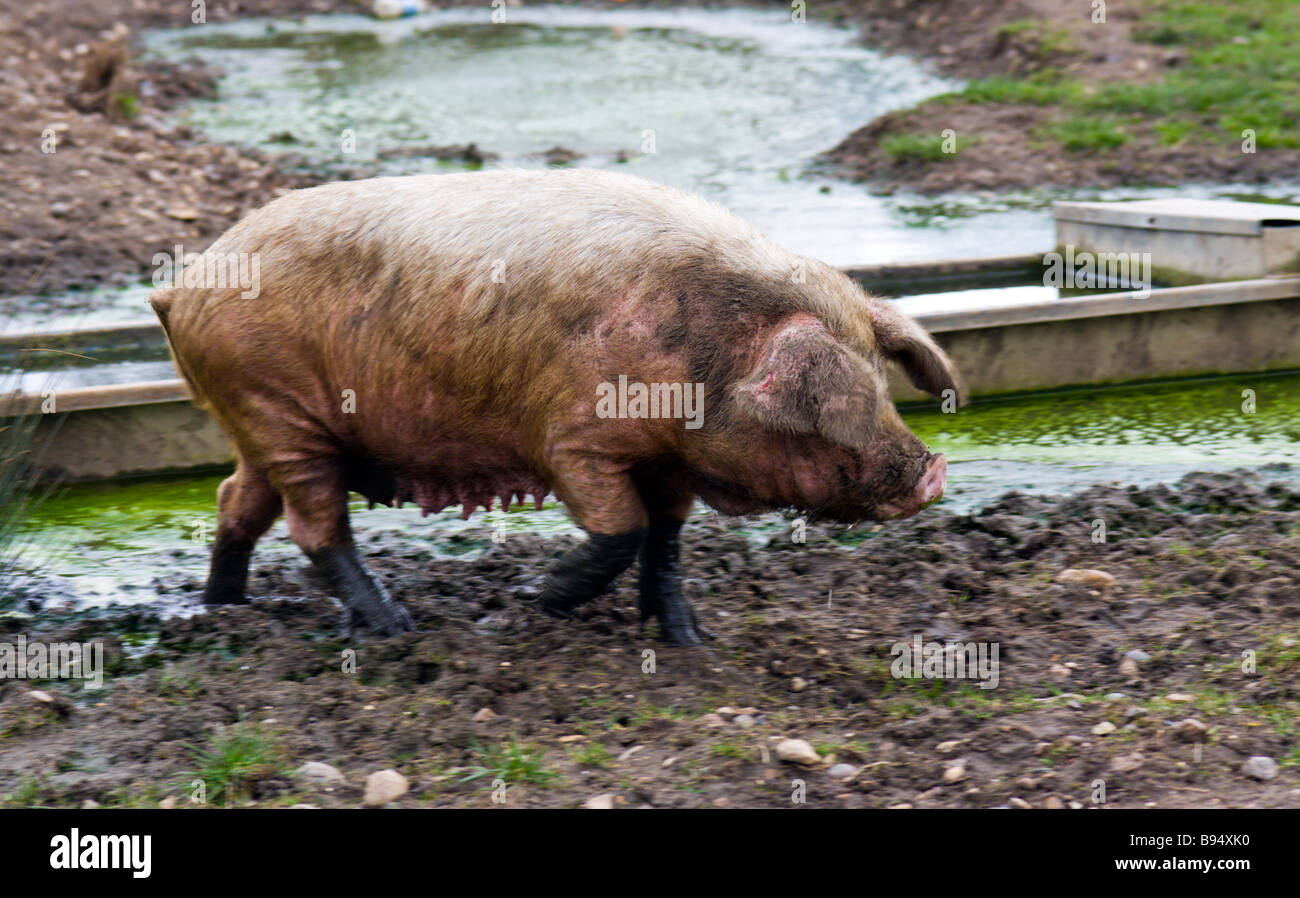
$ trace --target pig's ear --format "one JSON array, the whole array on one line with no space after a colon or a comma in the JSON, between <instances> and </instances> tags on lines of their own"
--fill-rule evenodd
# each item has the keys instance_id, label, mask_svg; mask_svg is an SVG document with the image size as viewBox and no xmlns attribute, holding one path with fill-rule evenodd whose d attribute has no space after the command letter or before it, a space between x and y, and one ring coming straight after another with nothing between
<instances>
[{"instance_id":1,"label":"pig's ear","mask_svg":"<svg viewBox=\"0 0 1300 898\"><path fill-rule=\"evenodd\" d=\"M945 391L951 390L959 405L966 402L964 385L952 361L919 324L892 306L888 301L871 298L870 313L878 348L886 357L898 363L911 381L918 389L942 399Z\"/></svg>"},{"instance_id":2,"label":"pig's ear","mask_svg":"<svg viewBox=\"0 0 1300 898\"><path fill-rule=\"evenodd\" d=\"M861 450L866 448L874 436L879 415L879 380L866 363L832 338L823 325L817 322L786 326L772 338L758 366L731 390L738 411L775 430L796 434L817 433L833 443Z\"/></svg>"}]
</instances>

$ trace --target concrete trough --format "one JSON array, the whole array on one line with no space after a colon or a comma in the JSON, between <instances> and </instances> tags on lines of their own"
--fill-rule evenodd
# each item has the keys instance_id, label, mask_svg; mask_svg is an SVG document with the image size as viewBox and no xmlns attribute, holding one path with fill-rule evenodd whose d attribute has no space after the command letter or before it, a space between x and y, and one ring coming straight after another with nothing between
<instances>
[{"instance_id":1,"label":"concrete trough","mask_svg":"<svg viewBox=\"0 0 1300 898\"><path fill-rule=\"evenodd\" d=\"M1300 274L1300 206L1181 198L1124 202L1057 202L1053 204L1058 251L1075 257L1084 252L1094 255L1148 254L1156 282L1171 285L1257 278L1283 274Z\"/></svg>"},{"instance_id":2,"label":"concrete trough","mask_svg":"<svg viewBox=\"0 0 1300 898\"><path fill-rule=\"evenodd\" d=\"M1170 378L1300 369L1300 277L1272 277L1225 283L1058 298L1005 299L974 309L949 311L929 297L915 296L896 301L933 333L961 368L973 397ZM234 462L228 442L209 415L192 403L178 377L144 382L110 383L55 391L55 414L40 414L44 396L33 391L0 401L0 416L39 415L40 434L50 437L44 461L48 475L71 482L221 467ZM163 339L160 328L142 322L124 326L120 335L100 329L88 336L96 345L117 345L130 338L155 351ZM0 337L0 356L34 344L75 350L78 335L46 333ZM893 372L890 385L897 402L932 402ZM1023 274L1024 258L1013 261Z\"/></svg>"}]
</instances>

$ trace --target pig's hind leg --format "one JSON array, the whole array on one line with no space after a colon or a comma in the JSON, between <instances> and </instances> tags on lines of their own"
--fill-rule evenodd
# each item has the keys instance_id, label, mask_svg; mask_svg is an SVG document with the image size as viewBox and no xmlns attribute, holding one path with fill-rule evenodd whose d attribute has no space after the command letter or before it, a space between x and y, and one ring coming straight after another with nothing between
<instances>
[{"instance_id":1,"label":"pig's hind leg","mask_svg":"<svg viewBox=\"0 0 1300 898\"><path fill-rule=\"evenodd\" d=\"M560 558L550 569L540 601L541 610L553 616L570 619L578 607L602 595L617 577L629 568L635 560L646 535L647 514L624 465L601 457L560 453L555 462L551 478L556 493L565 503L573 517L589 534L586 541Z\"/></svg>"},{"instance_id":2,"label":"pig's hind leg","mask_svg":"<svg viewBox=\"0 0 1300 898\"><path fill-rule=\"evenodd\" d=\"M642 623L653 617L659 618L661 638L670 645L685 646L698 645L713 635L698 624L693 610L682 594L680 564L680 532L694 502L694 496L687 494L675 495L646 487L642 493L650 513L650 523L640 556L640 611Z\"/></svg>"},{"instance_id":3,"label":"pig's hind leg","mask_svg":"<svg viewBox=\"0 0 1300 898\"><path fill-rule=\"evenodd\" d=\"M222 482L218 490L218 522L211 558L210 572L203 596L204 604L238 604L246 601L245 593L251 556L255 543L271 526L282 510L282 500L264 474L241 459L234 474Z\"/></svg>"},{"instance_id":4,"label":"pig's hind leg","mask_svg":"<svg viewBox=\"0 0 1300 898\"><path fill-rule=\"evenodd\" d=\"M365 569L355 551L347 510L347 492L341 466L324 459L277 468L270 477L284 498L291 537L325 578L332 593L342 601L346 610L346 630L357 617L375 634L388 637L415 628L410 616Z\"/></svg>"}]
</instances>

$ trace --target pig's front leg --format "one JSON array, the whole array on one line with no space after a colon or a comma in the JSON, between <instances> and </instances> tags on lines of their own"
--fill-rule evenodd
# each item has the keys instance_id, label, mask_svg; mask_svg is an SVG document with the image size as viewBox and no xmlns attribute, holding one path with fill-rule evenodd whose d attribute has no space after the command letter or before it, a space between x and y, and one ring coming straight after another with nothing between
<instances>
[{"instance_id":1,"label":"pig's front leg","mask_svg":"<svg viewBox=\"0 0 1300 898\"><path fill-rule=\"evenodd\" d=\"M654 616L659 619L661 638L670 645L685 646L698 645L712 635L698 625L692 608L682 595L680 565L680 532L691 503L688 499L682 507L673 509L673 513L664 512L652 513L650 525L640 558L640 610L642 623Z\"/></svg>"}]
</instances>

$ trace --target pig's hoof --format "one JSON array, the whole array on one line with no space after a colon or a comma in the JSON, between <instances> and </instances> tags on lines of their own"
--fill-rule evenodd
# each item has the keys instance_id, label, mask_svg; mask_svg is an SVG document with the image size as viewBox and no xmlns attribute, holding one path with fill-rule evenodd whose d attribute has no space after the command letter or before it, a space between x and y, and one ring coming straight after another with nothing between
<instances>
[{"instance_id":1,"label":"pig's hoof","mask_svg":"<svg viewBox=\"0 0 1300 898\"><path fill-rule=\"evenodd\" d=\"M575 615L574 610L563 606L546 601L540 601L538 606L542 612L549 616L560 619L569 620L574 619Z\"/></svg>"},{"instance_id":2,"label":"pig's hoof","mask_svg":"<svg viewBox=\"0 0 1300 898\"><path fill-rule=\"evenodd\" d=\"M204 590L201 601L206 605L224 605L247 604L248 600L242 588L237 590L214 589L210 587Z\"/></svg>"},{"instance_id":3,"label":"pig's hoof","mask_svg":"<svg viewBox=\"0 0 1300 898\"><path fill-rule=\"evenodd\" d=\"M701 634L691 625L669 629L661 629L661 640L669 646L684 647L703 645L705 640Z\"/></svg>"},{"instance_id":4,"label":"pig's hoof","mask_svg":"<svg viewBox=\"0 0 1300 898\"><path fill-rule=\"evenodd\" d=\"M716 639L715 634L700 625L696 619L693 609L688 606L689 620L665 626L661 617L660 626L660 639L669 646L697 646Z\"/></svg>"},{"instance_id":5,"label":"pig's hoof","mask_svg":"<svg viewBox=\"0 0 1300 898\"><path fill-rule=\"evenodd\" d=\"M385 638L414 630L415 626L408 612L400 605L390 600L382 604L374 604L347 606L345 616L345 632L349 634L360 625L377 636Z\"/></svg>"}]
</instances>

